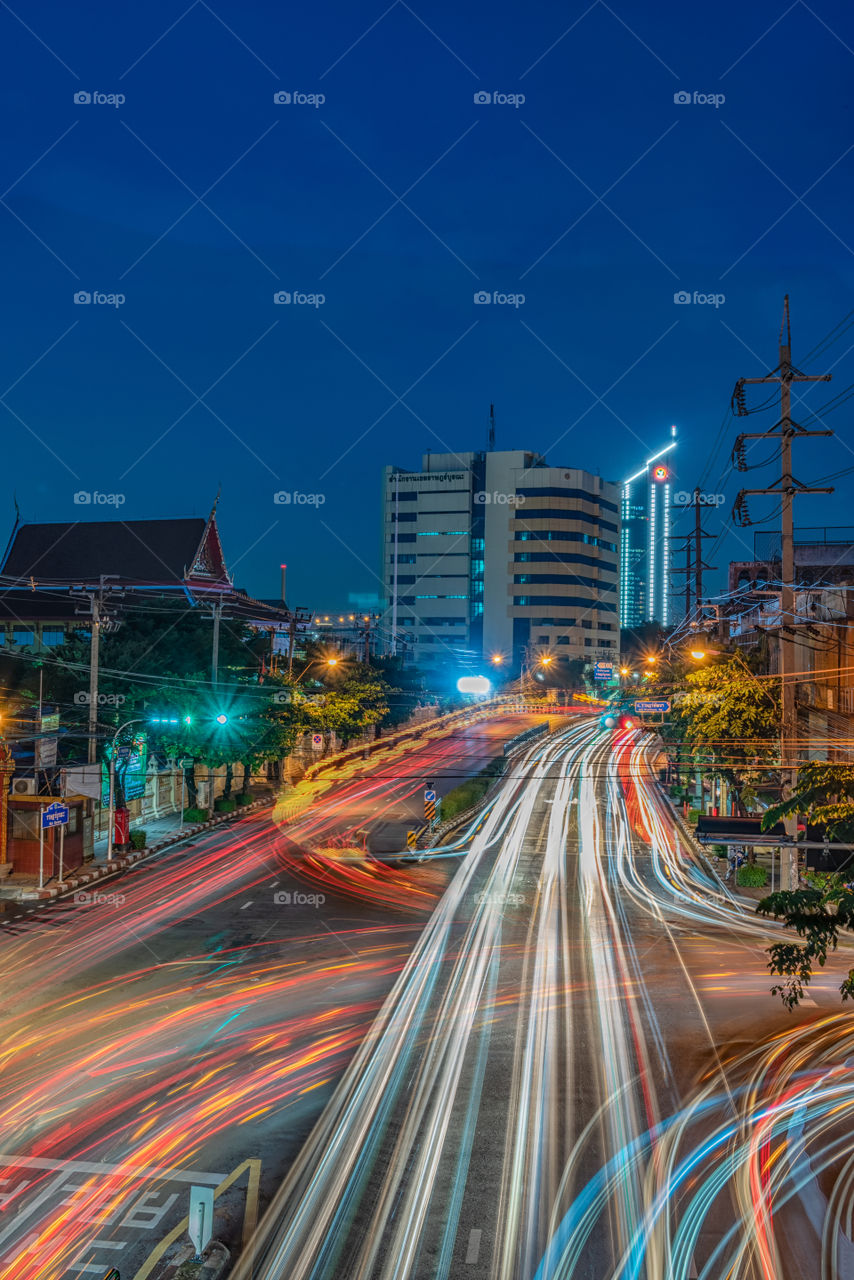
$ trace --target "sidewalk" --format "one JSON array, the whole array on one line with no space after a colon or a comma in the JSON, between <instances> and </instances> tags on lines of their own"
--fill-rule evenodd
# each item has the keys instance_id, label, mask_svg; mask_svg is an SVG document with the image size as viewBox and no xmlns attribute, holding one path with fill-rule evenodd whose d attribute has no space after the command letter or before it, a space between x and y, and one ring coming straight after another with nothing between
<instances>
[{"instance_id":1,"label":"sidewalk","mask_svg":"<svg viewBox=\"0 0 854 1280\"><path fill-rule=\"evenodd\" d=\"M212 820L199 823L184 824L183 830L179 830L179 814L173 814L145 823L142 828L146 831L148 842L144 849L115 854L110 861L106 861L107 845L106 836L95 842L95 858L67 872L62 882L53 879L40 890L37 875L14 873L0 881L0 900L21 901L49 901L132 866L160 850L213 827L232 821L273 803L274 797L271 792L264 792L249 804L227 814L216 814Z\"/></svg>"}]
</instances>

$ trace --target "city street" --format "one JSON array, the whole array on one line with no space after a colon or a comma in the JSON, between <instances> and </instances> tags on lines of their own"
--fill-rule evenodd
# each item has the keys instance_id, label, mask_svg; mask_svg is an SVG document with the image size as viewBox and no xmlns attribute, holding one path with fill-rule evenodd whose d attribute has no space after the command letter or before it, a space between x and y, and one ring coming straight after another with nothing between
<instances>
[{"instance_id":1,"label":"city street","mask_svg":"<svg viewBox=\"0 0 854 1280\"><path fill-rule=\"evenodd\" d=\"M763 945L778 934L741 907L687 852L650 776L652 761L630 733L612 741L591 724L577 724L531 750L509 779L317 1127L288 1176L255 1244L238 1266L238 1277L411 1277L692 1276L845 1274L851 1250L844 1195L828 1203L820 1173L829 1160L846 1160L844 1064L854 1045L830 983L816 992L828 1015L785 1015L769 996Z\"/></svg>"},{"instance_id":2,"label":"city street","mask_svg":"<svg viewBox=\"0 0 854 1280\"><path fill-rule=\"evenodd\" d=\"M311 839L351 841L364 823L409 820L406 808L428 769L440 788L481 764L531 719L506 717L409 749L393 768L358 769L282 834L264 811L165 853L77 902L67 900L1 930L0 947L6 975L0 1280L68 1280L119 1266L124 1280L156 1280L185 1229L190 1184L215 1189L215 1235L239 1254L236 1277L501 1277L846 1276L851 1262L849 1078L854 1039L830 974L816 983L802 1013L786 1014L770 996L763 948L780 930L755 916L690 853L654 780L655 753L643 735L601 733L597 719L570 718L558 732L518 750L485 819L455 841L467 853L404 867L310 852Z\"/></svg>"},{"instance_id":3,"label":"city street","mask_svg":"<svg viewBox=\"0 0 854 1280\"><path fill-rule=\"evenodd\" d=\"M407 826L428 773L442 794L502 751L504 742L543 718L515 716L478 723L397 753L338 769L341 779L285 837L265 810L170 849L127 872L0 929L0 954L5 977L0 1242L0 1278L103 1276L113 1264L127 1277L157 1275L157 1260L146 1262L186 1213L189 1185L227 1186L217 1198L217 1234L236 1250L283 1177L368 1028L443 890L451 865L400 867L345 864L341 892L319 891L314 873L300 874L315 827L352 844L356 828L369 821Z\"/></svg>"}]
</instances>

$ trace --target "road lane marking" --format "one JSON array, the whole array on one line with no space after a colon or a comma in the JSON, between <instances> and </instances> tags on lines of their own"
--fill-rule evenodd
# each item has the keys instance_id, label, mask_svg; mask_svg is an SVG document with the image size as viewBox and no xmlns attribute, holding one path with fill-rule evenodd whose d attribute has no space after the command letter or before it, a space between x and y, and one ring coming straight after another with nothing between
<instances>
[{"instance_id":1,"label":"road lane marking","mask_svg":"<svg viewBox=\"0 0 854 1280\"><path fill-rule=\"evenodd\" d=\"M257 1193L253 1193L256 1178L260 1179L261 1159L250 1157L219 1182L214 1191L215 1200L234 1183L248 1168L249 1174L245 1219L253 1214L257 1222ZM185 1216L170 1233L160 1241L134 1276L132 1280L147 1280L156 1265L168 1248L187 1232L189 1225L189 1217Z\"/></svg>"},{"instance_id":2,"label":"road lane marking","mask_svg":"<svg viewBox=\"0 0 854 1280\"><path fill-rule=\"evenodd\" d=\"M252 905L252 900L250 900L245 903L244 903L240 909L242 910L246 909Z\"/></svg>"},{"instance_id":3,"label":"road lane marking","mask_svg":"<svg viewBox=\"0 0 854 1280\"><path fill-rule=\"evenodd\" d=\"M0 1163L6 1166L31 1168L54 1171L80 1172L87 1174L100 1174L120 1171L125 1172L131 1171L151 1177L163 1177L175 1181L191 1183L209 1183L215 1186L224 1178L225 1174L195 1170L184 1170L172 1167L148 1166L136 1166L129 1163L113 1164L102 1162L94 1162L27 1157L19 1157L0 1153Z\"/></svg>"},{"instance_id":4,"label":"road lane marking","mask_svg":"<svg viewBox=\"0 0 854 1280\"><path fill-rule=\"evenodd\" d=\"M465 1260L466 1264L472 1264L477 1263L479 1255L481 1242L482 1233L482 1229L472 1229L470 1233L468 1247Z\"/></svg>"}]
</instances>

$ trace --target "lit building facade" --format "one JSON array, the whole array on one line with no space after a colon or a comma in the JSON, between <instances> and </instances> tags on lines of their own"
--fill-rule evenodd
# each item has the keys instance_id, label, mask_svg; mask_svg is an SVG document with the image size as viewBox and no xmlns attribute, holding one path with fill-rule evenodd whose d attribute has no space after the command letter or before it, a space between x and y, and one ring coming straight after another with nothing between
<instances>
[{"instance_id":1,"label":"lit building facade","mask_svg":"<svg viewBox=\"0 0 854 1280\"><path fill-rule=\"evenodd\" d=\"M621 522L620 551L621 607L620 626L631 628L654 620L667 627L670 621L670 577L672 478L671 457L676 445L676 428L672 426L670 442L651 456L639 470L622 483L620 506Z\"/></svg>"},{"instance_id":2,"label":"lit building facade","mask_svg":"<svg viewBox=\"0 0 854 1280\"><path fill-rule=\"evenodd\" d=\"M420 473L385 468L383 507L383 577L386 601L384 625L421 667L479 668L499 653L508 663L522 662L530 648L591 661L618 657L620 604L619 560L620 486L583 470L549 466L540 454L522 451L424 455Z\"/></svg>"}]
</instances>

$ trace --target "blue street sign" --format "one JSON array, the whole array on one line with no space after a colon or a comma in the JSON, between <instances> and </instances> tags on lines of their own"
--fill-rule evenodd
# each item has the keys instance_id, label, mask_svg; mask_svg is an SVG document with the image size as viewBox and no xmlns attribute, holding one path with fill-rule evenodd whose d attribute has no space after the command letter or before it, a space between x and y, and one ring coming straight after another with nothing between
<instances>
[{"instance_id":1,"label":"blue street sign","mask_svg":"<svg viewBox=\"0 0 854 1280\"><path fill-rule=\"evenodd\" d=\"M41 819L42 828L50 828L67 824L69 819L69 810L68 806L55 802L49 806L42 810Z\"/></svg>"},{"instance_id":2,"label":"blue street sign","mask_svg":"<svg viewBox=\"0 0 854 1280\"><path fill-rule=\"evenodd\" d=\"M670 711L670 702L666 700L660 701L634 701L634 709L636 713L657 712L663 713Z\"/></svg>"},{"instance_id":3,"label":"blue street sign","mask_svg":"<svg viewBox=\"0 0 854 1280\"><path fill-rule=\"evenodd\" d=\"M595 663L593 669L593 678L597 681L603 681L613 678L614 672L614 665L606 663Z\"/></svg>"},{"instance_id":4,"label":"blue street sign","mask_svg":"<svg viewBox=\"0 0 854 1280\"><path fill-rule=\"evenodd\" d=\"M435 790L427 789L424 793L424 799L426 803L433 802L436 800L436 794Z\"/></svg>"}]
</instances>

